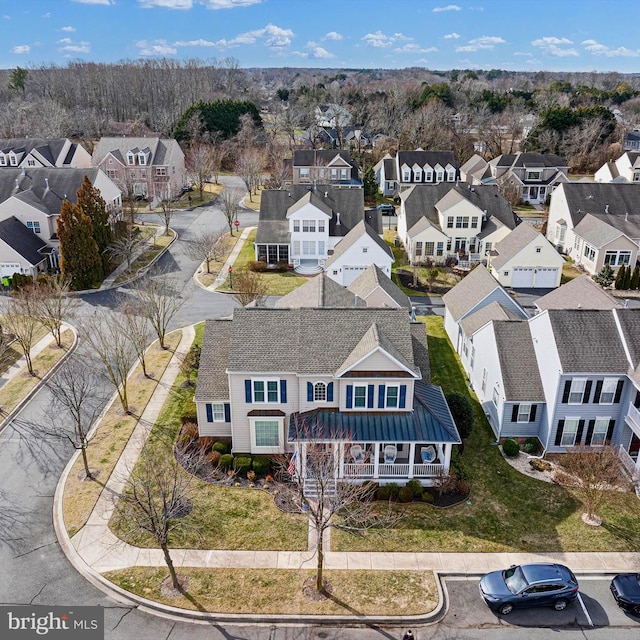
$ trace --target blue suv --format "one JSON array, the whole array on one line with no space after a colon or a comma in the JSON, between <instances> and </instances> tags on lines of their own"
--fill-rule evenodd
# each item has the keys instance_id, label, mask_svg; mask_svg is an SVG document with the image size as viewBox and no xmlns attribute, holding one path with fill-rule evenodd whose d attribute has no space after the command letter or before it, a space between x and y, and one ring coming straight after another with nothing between
<instances>
[{"instance_id":1,"label":"blue suv","mask_svg":"<svg viewBox=\"0 0 640 640\"><path fill-rule=\"evenodd\" d=\"M480 592L486 604L494 611L502 615L507 615L515 608L543 606L553 606L556 610L560 611L566 608L567 604L577 598L579 586L576 577L570 569L560 564L535 563L537 564L512 565L509 569L488 573L481 579L479 584Z\"/></svg>"}]
</instances>

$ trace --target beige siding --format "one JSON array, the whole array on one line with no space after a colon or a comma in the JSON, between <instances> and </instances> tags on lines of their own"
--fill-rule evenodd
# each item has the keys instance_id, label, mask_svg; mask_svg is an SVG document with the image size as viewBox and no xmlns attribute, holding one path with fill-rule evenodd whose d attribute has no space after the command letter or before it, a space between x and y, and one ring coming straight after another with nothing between
<instances>
[{"instance_id":1,"label":"beige siding","mask_svg":"<svg viewBox=\"0 0 640 640\"><path fill-rule=\"evenodd\" d=\"M376 287L365 300L366 300L368 307L373 308L387 307L398 308L398 304L380 287Z\"/></svg>"},{"instance_id":2,"label":"beige siding","mask_svg":"<svg viewBox=\"0 0 640 640\"><path fill-rule=\"evenodd\" d=\"M397 379L389 378L345 378L340 380L340 410L352 411L346 408L346 389L347 385L362 386L374 385L374 407L369 409L358 407L356 411L381 411L378 408L378 385L406 385L406 405L404 410L409 411L413 409L412 403L414 390L413 385L414 382L412 378L401 378ZM400 409L393 409L394 412Z\"/></svg>"},{"instance_id":3,"label":"beige siding","mask_svg":"<svg viewBox=\"0 0 640 640\"><path fill-rule=\"evenodd\" d=\"M368 356L351 369L354 371L404 371L405 369L400 366L381 351L377 351Z\"/></svg>"},{"instance_id":4,"label":"beige siding","mask_svg":"<svg viewBox=\"0 0 640 640\"><path fill-rule=\"evenodd\" d=\"M27 221L39 221L41 232L38 236L49 245L58 246L58 241L54 240L52 242L51 237L57 230L57 216L48 216L41 211L15 198L11 197L0 204L0 221L14 216L26 226Z\"/></svg>"},{"instance_id":5,"label":"beige siding","mask_svg":"<svg viewBox=\"0 0 640 640\"><path fill-rule=\"evenodd\" d=\"M231 437L231 425L223 422L208 422L206 414L206 402L196 402L198 429L200 436L223 437Z\"/></svg>"}]
</instances>

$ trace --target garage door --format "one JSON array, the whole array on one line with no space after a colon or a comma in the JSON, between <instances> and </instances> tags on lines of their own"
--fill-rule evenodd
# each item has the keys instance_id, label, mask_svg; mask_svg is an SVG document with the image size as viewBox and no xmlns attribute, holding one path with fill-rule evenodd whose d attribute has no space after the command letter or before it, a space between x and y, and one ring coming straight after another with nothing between
<instances>
[{"instance_id":1,"label":"garage door","mask_svg":"<svg viewBox=\"0 0 640 640\"><path fill-rule=\"evenodd\" d=\"M512 282L511 284L512 288L530 288L534 286L534 268L514 268L512 276Z\"/></svg>"},{"instance_id":2,"label":"garage door","mask_svg":"<svg viewBox=\"0 0 640 640\"><path fill-rule=\"evenodd\" d=\"M536 274L534 287L539 288L551 288L555 287L557 282L558 268L538 268Z\"/></svg>"},{"instance_id":3,"label":"garage door","mask_svg":"<svg viewBox=\"0 0 640 640\"><path fill-rule=\"evenodd\" d=\"M21 273L21 267L19 263L0 263L0 276L5 277L11 277L15 273Z\"/></svg>"}]
</instances>

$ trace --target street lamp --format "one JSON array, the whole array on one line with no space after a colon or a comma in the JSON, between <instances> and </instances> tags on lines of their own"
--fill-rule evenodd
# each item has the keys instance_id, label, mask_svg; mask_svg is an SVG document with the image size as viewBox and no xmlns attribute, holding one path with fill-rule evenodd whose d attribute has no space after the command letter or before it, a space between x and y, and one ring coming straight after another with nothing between
<instances>
[{"instance_id":1,"label":"street lamp","mask_svg":"<svg viewBox=\"0 0 640 640\"><path fill-rule=\"evenodd\" d=\"M229 266L228 268L229 280L229 286L232 290L233 287L232 280L232 270L233 272L232 266Z\"/></svg>"}]
</instances>

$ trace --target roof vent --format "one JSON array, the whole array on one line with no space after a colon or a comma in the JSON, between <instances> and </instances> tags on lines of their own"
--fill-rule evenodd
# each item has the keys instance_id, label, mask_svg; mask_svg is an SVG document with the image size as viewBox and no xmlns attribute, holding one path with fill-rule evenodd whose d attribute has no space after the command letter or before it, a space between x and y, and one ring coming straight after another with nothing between
<instances>
[{"instance_id":1,"label":"roof vent","mask_svg":"<svg viewBox=\"0 0 640 640\"><path fill-rule=\"evenodd\" d=\"M26 170L24 166L23 166L21 170L21 175L24 176L26 175Z\"/></svg>"},{"instance_id":2,"label":"roof vent","mask_svg":"<svg viewBox=\"0 0 640 640\"><path fill-rule=\"evenodd\" d=\"M604 209L604 213L607 214L609 213L609 204L606 204Z\"/></svg>"},{"instance_id":3,"label":"roof vent","mask_svg":"<svg viewBox=\"0 0 640 640\"><path fill-rule=\"evenodd\" d=\"M328 196L328 191L325 191L324 193L324 197L327 198Z\"/></svg>"},{"instance_id":4,"label":"roof vent","mask_svg":"<svg viewBox=\"0 0 640 640\"><path fill-rule=\"evenodd\" d=\"M340 225L340 213L338 212L336 212L336 225Z\"/></svg>"},{"instance_id":5,"label":"roof vent","mask_svg":"<svg viewBox=\"0 0 640 640\"><path fill-rule=\"evenodd\" d=\"M18 189L19 187L19 180L17 177L15 180L15 188Z\"/></svg>"},{"instance_id":6,"label":"roof vent","mask_svg":"<svg viewBox=\"0 0 640 640\"><path fill-rule=\"evenodd\" d=\"M625 222L628 222L628 212L625 212Z\"/></svg>"},{"instance_id":7,"label":"roof vent","mask_svg":"<svg viewBox=\"0 0 640 640\"><path fill-rule=\"evenodd\" d=\"M50 190L49 189L49 182L47 177L45 177L46 191Z\"/></svg>"},{"instance_id":8,"label":"roof vent","mask_svg":"<svg viewBox=\"0 0 640 640\"><path fill-rule=\"evenodd\" d=\"M288 193L288 197L290 198L291 197L291 193L289 191Z\"/></svg>"}]
</instances>

